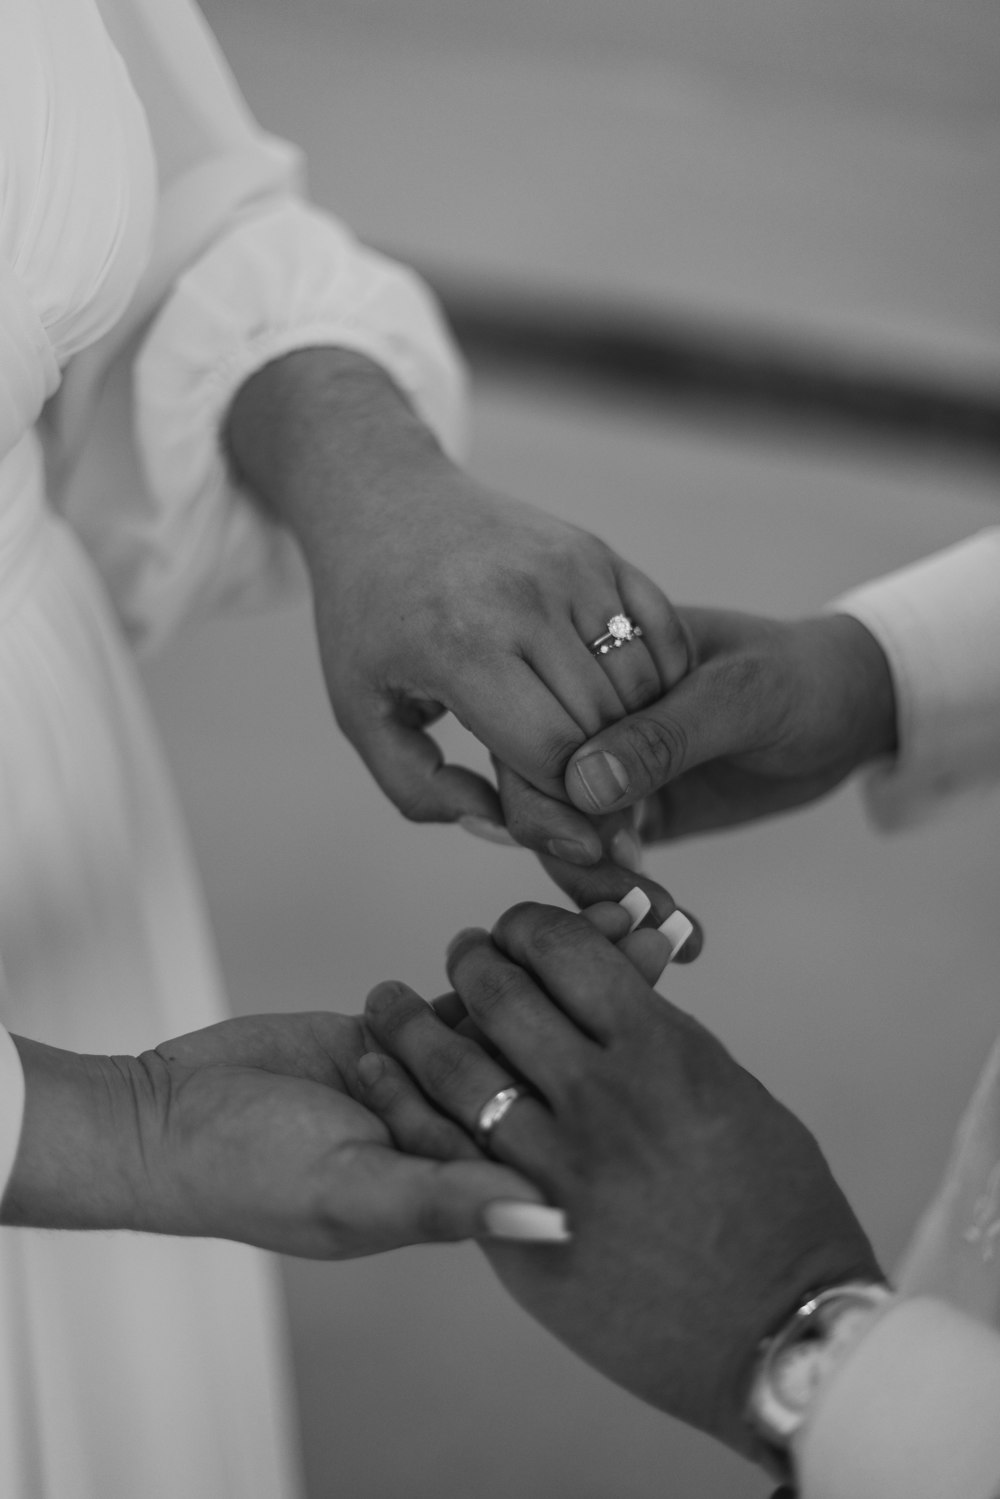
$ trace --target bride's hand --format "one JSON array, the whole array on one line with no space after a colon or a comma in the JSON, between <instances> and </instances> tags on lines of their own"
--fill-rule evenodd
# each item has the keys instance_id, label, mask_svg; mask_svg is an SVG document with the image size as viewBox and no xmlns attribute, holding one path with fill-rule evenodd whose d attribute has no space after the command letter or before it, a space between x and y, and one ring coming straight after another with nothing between
<instances>
[{"instance_id":1,"label":"bride's hand","mask_svg":"<svg viewBox=\"0 0 1000 1499\"><path fill-rule=\"evenodd\" d=\"M450 711L514 774L553 799L535 847L580 866L598 862L603 848L591 821L571 806L562 781L572 751L601 729L661 696L688 669L687 639L672 607L653 584L600 540L553 516L485 489L449 461L387 376L363 357L332 348L291 354L254 375L235 400L227 432L236 465L252 489L297 535L312 576L320 655L335 716L387 795L411 820L473 821L472 828L503 836L504 809L488 780L459 765L446 765L427 727ZM641 626L642 636L596 657L588 647L618 614Z\"/></svg>"},{"instance_id":2,"label":"bride's hand","mask_svg":"<svg viewBox=\"0 0 1000 1499\"><path fill-rule=\"evenodd\" d=\"M397 1153L386 1125L348 1094L344 1081L367 1046L360 1017L320 1013L239 1017L167 1042L140 1057L84 1057L16 1038L26 1078L26 1106L19 1152L3 1204L4 1223L69 1228L115 1228L234 1239L280 1252L316 1258L350 1258L417 1242L484 1237L528 1223L530 1231L559 1236L559 1215L537 1207L542 1195L517 1172L477 1157L445 1163Z\"/></svg>"}]
</instances>

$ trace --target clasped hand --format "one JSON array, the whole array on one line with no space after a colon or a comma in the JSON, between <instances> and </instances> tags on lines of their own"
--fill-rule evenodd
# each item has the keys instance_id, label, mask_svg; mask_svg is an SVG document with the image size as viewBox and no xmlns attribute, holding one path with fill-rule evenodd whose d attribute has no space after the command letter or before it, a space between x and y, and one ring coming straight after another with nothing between
<instances>
[{"instance_id":1,"label":"clasped hand","mask_svg":"<svg viewBox=\"0 0 1000 1499\"><path fill-rule=\"evenodd\" d=\"M549 1200L565 1209L572 1237L564 1246L484 1246L501 1280L520 1303L577 1353L633 1393L755 1458L761 1454L743 1415L757 1346L815 1286L880 1276L871 1248L809 1131L738 1064L707 1030L651 987L648 950L638 963L584 917L549 907L523 904L506 913L492 930L464 932L450 948L449 974L455 993L434 1009L400 984L381 986L370 995L365 1018L379 1050L359 1062L360 1097L386 1121L399 1147L455 1161L479 1157L470 1133L484 1101L511 1082L527 1089L489 1136L494 1157L541 1185Z\"/></svg>"}]
</instances>

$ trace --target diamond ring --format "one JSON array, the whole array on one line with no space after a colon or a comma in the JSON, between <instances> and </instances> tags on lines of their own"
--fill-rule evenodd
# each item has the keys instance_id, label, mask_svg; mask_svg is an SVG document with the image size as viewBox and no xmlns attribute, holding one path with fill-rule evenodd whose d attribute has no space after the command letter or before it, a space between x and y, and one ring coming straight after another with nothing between
<instances>
[{"instance_id":1,"label":"diamond ring","mask_svg":"<svg viewBox=\"0 0 1000 1499\"><path fill-rule=\"evenodd\" d=\"M588 648L594 656L606 655L612 648L619 648L624 644L643 635L642 629L636 625L625 615L618 613L609 618L606 624L606 632L590 643Z\"/></svg>"}]
</instances>

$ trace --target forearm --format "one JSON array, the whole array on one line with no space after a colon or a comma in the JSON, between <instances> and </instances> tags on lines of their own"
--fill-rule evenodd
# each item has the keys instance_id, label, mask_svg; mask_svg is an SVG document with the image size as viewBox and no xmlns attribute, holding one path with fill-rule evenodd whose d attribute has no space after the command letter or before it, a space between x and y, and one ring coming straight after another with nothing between
<instances>
[{"instance_id":1,"label":"forearm","mask_svg":"<svg viewBox=\"0 0 1000 1499\"><path fill-rule=\"evenodd\" d=\"M141 1139L142 1071L135 1059L81 1055L13 1036L21 1061L25 1082L25 1103L19 1146L0 1209L0 1221L8 1225L69 1229L147 1228Z\"/></svg>"},{"instance_id":2,"label":"forearm","mask_svg":"<svg viewBox=\"0 0 1000 1499\"><path fill-rule=\"evenodd\" d=\"M311 570L339 547L344 532L362 506L370 513L415 475L447 482L456 472L434 435L384 369L366 356L345 349L326 347L296 351L264 366L243 384L232 403L223 434L234 472L263 508L295 535Z\"/></svg>"}]
</instances>

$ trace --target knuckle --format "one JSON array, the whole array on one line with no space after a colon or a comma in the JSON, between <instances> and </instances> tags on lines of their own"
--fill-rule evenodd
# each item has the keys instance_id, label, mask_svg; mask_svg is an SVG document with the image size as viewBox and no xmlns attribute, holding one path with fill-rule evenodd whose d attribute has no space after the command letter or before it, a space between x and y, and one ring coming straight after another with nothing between
<instances>
[{"instance_id":1,"label":"knuckle","mask_svg":"<svg viewBox=\"0 0 1000 1499\"><path fill-rule=\"evenodd\" d=\"M476 1012L486 1016L511 1004L519 991L522 977L520 970L503 963L497 963L486 968L479 974L472 1003Z\"/></svg>"},{"instance_id":2,"label":"knuckle","mask_svg":"<svg viewBox=\"0 0 1000 1499\"><path fill-rule=\"evenodd\" d=\"M591 946L595 937L594 929L581 917L572 912L561 911L544 921L535 921L526 936L526 946L530 955L539 959L564 956L573 951Z\"/></svg>"},{"instance_id":3,"label":"knuckle","mask_svg":"<svg viewBox=\"0 0 1000 1499\"><path fill-rule=\"evenodd\" d=\"M396 790L393 794L393 800L398 810L407 821L418 823L424 823L438 820L438 809L436 800L426 784L412 783Z\"/></svg>"},{"instance_id":4,"label":"knuckle","mask_svg":"<svg viewBox=\"0 0 1000 1499\"><path fill-rule=\"evenodd\" d=\"M497 942L505 946L524 934L529 933L538 919L540 909L536 902L523 901L517 903L504 912L494 925L493 933Z\"/></svg>"},{"instance_id":5,"label":"knuckle","mask_svg":"<svg viewBox=\"0 0 1000 1499\"><path fill-rule=\"evenodd\" d=\"M630 721L625 731L625 742L629 751L641 767L651 786L657 786L671 779L682 767L686 761L688 750L688 737L683 725L668 717L662 718L640 715Z\"/></svg>"}]
</instances>

